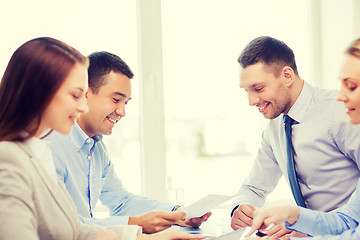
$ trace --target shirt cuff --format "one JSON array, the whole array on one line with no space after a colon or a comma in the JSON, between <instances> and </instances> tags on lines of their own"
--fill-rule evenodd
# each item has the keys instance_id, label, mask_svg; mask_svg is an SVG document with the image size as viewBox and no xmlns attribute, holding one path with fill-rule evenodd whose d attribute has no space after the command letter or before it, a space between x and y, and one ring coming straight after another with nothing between
<instances>
[{"instance_id":1,"label":"shirt cuff","mask_svg":"<svg viewBox=\"0 0 360 240\"><path fill-rule=\"evenodd\" d=\"M308 209L300 207L300 212L299 217L295 224L291 225L290 223L286 222L285 225L287 229L294 231L300 232L306 234L310 232L316 221L316 215L313 210Z\"/></svg>"},{"instance_id":2,"label":"shirt cuff","mask_svg":"<svg viewBox=\"0 0 360 240\"><path fill-rule=\"evenodd\" d=\"M175 211L182 206L178 205L177 205L173 207L171 211Z\"/></svg>"},{"instance_id":3,"label":"shirt cuff","mask_svg":"<svg viewBox=\"0 0 360 240\"><path fill-rule=\"evenodd\" d=\"M234 213L238 208L240 205L236 205L232 210L230 214L230 217L232 217Z\"/></svg>"}]
</instances>

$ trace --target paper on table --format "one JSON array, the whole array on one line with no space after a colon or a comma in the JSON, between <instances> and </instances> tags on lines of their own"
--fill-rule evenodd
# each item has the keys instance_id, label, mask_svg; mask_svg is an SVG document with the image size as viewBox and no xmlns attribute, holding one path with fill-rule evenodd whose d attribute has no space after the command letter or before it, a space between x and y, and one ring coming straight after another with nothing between
<instances>
[{"instance_id":1,"label":"paper on table","mask_svg":"<svg viewBox=\"0 0 360 240\"><path fill-rule=\"evenodd\" d=\"M186 207L182 208L181 207L181 211L186 213L186 218L189 218L200 217L206 213L210 211L217 206L229 200L234 197L235 197L235 195L231 196L218 195L214 194L211 194L206 196L192 204Z\"/></svg>"},{"instance_id":2,"label":"paper on table","mask_svg":"<svg viewBox=\"0 0 360 240\"><path fill-rule=\"evenodd\" d=\"M242 228L232 232L228 233L225 234L217 237L211 238L205 238L205 240L240 240L244 239L245 233L246 228Z\"/></svg>"}]
</instances>

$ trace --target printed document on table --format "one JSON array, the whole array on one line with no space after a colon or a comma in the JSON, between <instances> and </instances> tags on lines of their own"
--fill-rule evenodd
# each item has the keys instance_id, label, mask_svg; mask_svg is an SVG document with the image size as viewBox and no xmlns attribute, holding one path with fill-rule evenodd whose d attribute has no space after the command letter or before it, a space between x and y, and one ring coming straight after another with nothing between
<instances>
[{"instance_id":1,"label":"printed document on table","mask_svg":"<svg viewBox=\"0 0 360 240\"><path fill-rule=\"evenodd\" d=\"M235 197L235 195L231 196L218 195L214 194L211 194L204 197L192 204L188 206L181 208L181 211L186 213L186 218L189 218L200 217L214 208L223 203Z\"/></svg>"}]
</instances>

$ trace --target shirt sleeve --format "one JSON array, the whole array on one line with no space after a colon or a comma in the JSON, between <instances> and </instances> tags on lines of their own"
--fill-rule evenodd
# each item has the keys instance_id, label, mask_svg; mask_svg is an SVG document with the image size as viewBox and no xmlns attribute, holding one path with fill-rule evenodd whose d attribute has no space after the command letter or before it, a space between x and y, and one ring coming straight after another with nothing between
<instances>
[{"instance_id":1,"label":"shirt sleeve","mask_svg":"<svg viewBox=\"0 0 360 240\"><path fill-rule=\"evenodd\" d=\"M150 199L146 197L133 194L127 191L124 187L120 179L116 175L113 164L110 160L109 163L104 172L106 174L104 183L102 191L100 197L102 204L108 207L110 211L110 216L119 216L112 219L114 220L107 219L103 221L112 221L124 223L126 220L126 224L127 224L129 216L136 216L141 215L149 211L156 210L171 211L176 205L161 202L156 200Z\"/></svg>"},{"instance_id":2,"label":"shirt sleeve","mask_svg":"<svg viewBox=\"0 0 360 240\"><path fill-rule=\"evenodd\" d=\"M360 239L360 227L353 229L351 229L346 231L341 234L337 235L325 235L312 237L298 238L290 238L290 240L335 240L354 239Z\"/></svg>"},{"instance_id":3,"label":"shirt sleeve","mask_svg":"<svg viewBox=\"0 0 360 240\"><path fill-rule=\"evenodd\" d=\"M299 218L295 224L291 225L288 223L286 223L286 227L291 230L293 230L314 236L316 236L311 239L360 239L360 229L358 226L360 219L360 180L357 186L357 190L353 193L349 200L347 204L340 208L331 212L326 213L324 212L309 210L311 209L300 208L300 213ZM333 236L327 236L329 235L335 235Z\"/></svg>"},{"instance_id":4,"label":"shirt sleeve","mask_svg":"<svg viewBox=\"0 0 360 240\"><path fill-rule=\"evenodd\" d=\"M257 207L261 207L264 203L267 196L276 186L282 174L281 170L276 160L271 147L269 143L269 139L268 132L269 124L263 133L262 140L260 148L249 175L243 183L239 191L236 199L232 209L241 204L247 203Z\"/></svg>"},{"instance_id":5,"label":"shirt sleeve","mask_svg":"<svg viewBox=\"0 0 360 240\"><path fill-rule=\"evenodd\" d=\"M328 235L326 234L334 235L338 235L343 233L348 230L357 228L358 223L354 219L340 211L335 211L328 213L310 210L311 209L300 208L300 214L299 218L295 224L293 225L286 224L286 226L289 230L293 230L314 236L321 235Z\"/></svg>"}]
</instances>

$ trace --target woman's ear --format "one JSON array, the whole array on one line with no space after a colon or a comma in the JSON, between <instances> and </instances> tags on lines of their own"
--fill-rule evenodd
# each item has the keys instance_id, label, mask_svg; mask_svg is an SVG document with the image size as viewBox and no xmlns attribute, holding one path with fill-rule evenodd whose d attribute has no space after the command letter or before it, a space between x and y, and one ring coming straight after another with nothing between
<instances>
[{"instance_id":1,"label":"woman's ear","mask_svg":"<svg viewBox=\"0 0 360 240\"><path fill-rule=\"evenodd\" d=\"M90 92L91 94L91 90L92 89L88 88L85 94L85 98L88 99L89 95Z\"/></svg>"}]
</instances>

